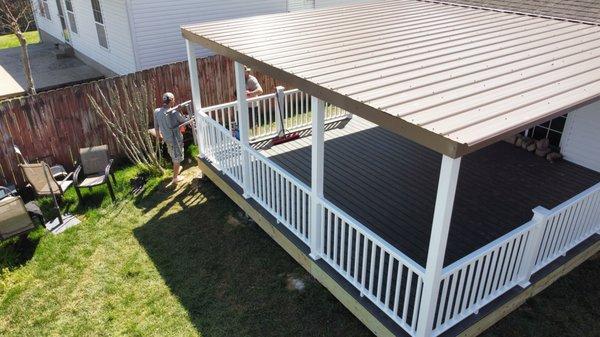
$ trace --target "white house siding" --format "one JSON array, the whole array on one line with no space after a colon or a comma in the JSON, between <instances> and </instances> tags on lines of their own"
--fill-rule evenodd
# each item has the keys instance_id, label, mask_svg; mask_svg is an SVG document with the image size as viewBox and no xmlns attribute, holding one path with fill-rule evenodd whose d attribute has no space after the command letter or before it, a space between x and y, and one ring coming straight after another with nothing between
<instances>
[{"instance_id":1,"label":"white house siding","mask_svg":"<svg viewBox=\"0 0 600 337\"><path fill-rule=\"evenodd\" d=\"M315 4L315 8L324 8L326 7L337 6L355 4L367 2L371 1L375 1L373 0L314 0Z\"/></svg>"},{"instance_id":2,"label":"white house siding","mask_svg":"<svg viewBox=\"0 0 600 337\"><path fill-rule=\"evenodd\" d=\"M578 109L568 114L567 120L561 141L561 149L565 157L565 159L583 166L600 172L600 101L598 101Z\"/></svg>"},{"instance_id":3,"label":"white house siding","mask_svg":"<svg viewBox=\"0 0 600 337\"><path fill-rule=\"evenodd\" d=\"M287 11L287 0L174 0L167 2L160 0L133 0L131 4L131 14L133 21L132 26L135 31L136 54L139 70L159 65L185 60L185 44L180 32L180 25L238 17L283 12ZM198 58L212 54L208 50L198 48L197 53Z\"/></svg>"},{"instance_id":4,"label":"white house siding","mask_svg":"<svg viewBox=\"0 0 600 337\"><path fill-rule=\"evenodd\" d=\"M315 0L288 0L287 9L290 12L301 10L312 9L316 8L315 7Z\"/></svg>"},{"instance_id":5,"label":"white house siding","mask_svg":"<svg viewBox=\"0 0 600 337\"><path fill-rule=\"evenodd\" d=\"M73 7L78 33L71 33L71 44L75 50L113 72L117 74L125 74L135 71L135 62L128 18L126 8L125 0L100 0L109 48L105 49L99 45L91 4L91 0L72 0ZM64 41L57 7L56 0L48 0L51 14L51 22L36 13L36 21L41 29L58 39Z\"/></svg>"},{"instance_id":6,"label":"white house siding","mask_svg":"<svg viewBox=\"0 0 600 337\"><path fill-rule=\"evenodd\" d=\"M60 20L58 15L58 11L55 0L48 0L48 4L50 15L50 20L40 15L39 11L38 2L37 0L33 0L32 3L35 9L34 15L35 17L37 28L49 34L53 37L63 42L62 28L61 30Z\"/></svg>"},{"instance_id":7,"label":"white house siding","mask_svg":"<svg viewBox=\"0 0 600 337\"><path fill-rule=\"evenodd\" d=\"M126 74L135 71L135 62L128 18L126 8L125 0L100 0L103 18L105 24L108 43L108 50L99 45L91 4L91 0L72 0L76 20L79 34L72 34L72 44L75 49L90 58L118 74Z\"/></svg>"}]
</instances>

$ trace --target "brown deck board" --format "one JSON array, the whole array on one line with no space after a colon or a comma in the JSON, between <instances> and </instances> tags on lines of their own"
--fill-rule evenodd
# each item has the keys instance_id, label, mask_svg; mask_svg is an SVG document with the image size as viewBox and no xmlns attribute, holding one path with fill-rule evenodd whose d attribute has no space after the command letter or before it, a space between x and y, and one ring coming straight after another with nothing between
<instances>
[{"instance_id":1,"label":"brown deck board","mask_svg":"<svg viewBox=\"0 0 600 337\"><path fill-rule=\"evenodd\" d=\"M326 198L351 215L419 263L425 265L441 158L438 154L355 116L349 123L342 128L326 131L324 188ZM466 255L530 220L533 208L539 205L549 208L553 207L600 181L600 173L595 172L565 161L553 164L506 143L501 142L464 157L462 162L446 257L446 265ZM306 183L310 185L310 135L297 140L275 146L262 152Z\"/></svg>"}]
</instances>

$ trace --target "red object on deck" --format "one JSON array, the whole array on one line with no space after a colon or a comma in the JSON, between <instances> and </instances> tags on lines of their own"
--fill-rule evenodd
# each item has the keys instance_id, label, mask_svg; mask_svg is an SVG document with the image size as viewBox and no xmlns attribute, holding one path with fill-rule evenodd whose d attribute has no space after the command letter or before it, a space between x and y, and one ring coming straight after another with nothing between
<instances>
[{"instance_id":1,"label":"red object on deck","mask_svg":"<svg viewBox=\"0 0 600 337\"><path fill-rule=\"evenodd\" d=\"M300 134L297 132L292 132L294 133L285 134L282 136L278 136L272 139L271 143L273 144L271 145L276 145L284 143L290 141L300 138Z\"/></svg>"}]
</instances>

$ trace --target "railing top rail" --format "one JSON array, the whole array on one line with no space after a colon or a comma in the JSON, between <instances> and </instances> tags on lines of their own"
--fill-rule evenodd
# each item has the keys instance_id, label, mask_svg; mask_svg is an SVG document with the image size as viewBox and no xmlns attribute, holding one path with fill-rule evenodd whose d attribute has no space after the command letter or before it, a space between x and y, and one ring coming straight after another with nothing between
<instances>
[{"instance_id":1,"label":"railing top rail","mask_svg":"<svg viewBox=\"0 0 600 337\"><path fill-rule=\"evenodd\" d=\"M274 93L269 93L271 94L267 94L250 98L247 99L247 102L251 103L251 102L263 100L272 98L276 96L276 94Z\"/></svg>"},{"instance_id":2,"label":"railing top rail","mask_svg":"<svg viewBox=\"0 0 600 337\"><path fill-rule=\"evenodd\" d=\"M600 191L600 182L599 182L594 185L590 187L582 192L565 201L551 209L549 211L551 214L555 214L567 208L573 204L574 203L590 195L599 191Z\"/></svg>"},{"instance_id":3,"label":"railing top rail","mask_svg":"<svg viewBox=\"0 0 600 337\"><path fill-rule=\"evenodd\" d=\"M216 105L214 105L206 107L202 107L201 110L203 112L215 110L225 108L232 107L236 106L237 102L235 101L231 102L229 102Z\"/></svg>"},{"instance_id":4,"label":"railing top rail","mask_svg":"<svg viewBox=\"0 0 600 337\"><path fill-rule=\"evenodd\" d=\"M443 268L442 273L442 278L450 274L456 270L463 268L481 256L482 256L505 243L514 237L523 233L531 229L535 224L535 223L532 219L526 223L520 226L498 238L449 265Z\"/></svg>"},{"instance_id":5,"label":"railing top rail","mask_svg":"<svg viewBox=\"0 0 600 337\"><path fill-rule=\"evenodd\" d=\"M407 266L411 267L419 276L424 277L425 270L422 266L406 255L375 233L363 225L357 220L323 197L321 201L325 207L331 209L340 216L344 218L344 220L352 226L361 230L363 234L379 244L397 259Z\"/></svg>"},{"instance_id":6,"label":"railing top rail","mask_svg":"<svg viewBox=\"0 0 600 337\"><path fill-rule=\"evenodd\" d=\"M307 185L294 176L270 159L263 155L258 151L252 148L247 148L248 151L254 156L265 162L276 170L280 172L281 174L286 175L286 178L298 186L302 190L307 194L311 194L311 188Z\"/></svg>"}]
</instances>

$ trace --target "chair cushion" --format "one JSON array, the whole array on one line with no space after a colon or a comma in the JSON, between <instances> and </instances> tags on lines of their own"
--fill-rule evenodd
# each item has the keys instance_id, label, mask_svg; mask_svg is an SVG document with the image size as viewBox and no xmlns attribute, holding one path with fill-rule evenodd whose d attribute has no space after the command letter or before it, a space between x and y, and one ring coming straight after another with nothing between
<instances>
[{"instance_id":1,"label":"chair cushion","mask_svg":"<svg viewBox=\"0 0 600 337\"><path fill-rule=\"evenodd\" d=\"M103 174L97 174L88 176L83 179L78 185L78 187L90 187L99 185L104 184L106 180L106 176L102 173Z\"/></svg>"}]
</instances>

